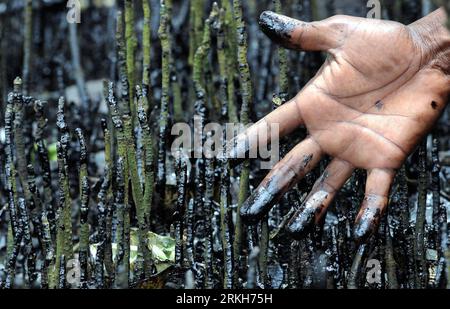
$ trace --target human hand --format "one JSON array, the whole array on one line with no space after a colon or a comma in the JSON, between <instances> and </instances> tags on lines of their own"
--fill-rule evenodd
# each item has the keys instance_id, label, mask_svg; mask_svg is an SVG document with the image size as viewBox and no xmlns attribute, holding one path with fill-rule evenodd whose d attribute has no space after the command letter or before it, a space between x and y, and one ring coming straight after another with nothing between
<instances>
[{"instance_id":1,"label":"human hand","mask_svg":"<svg viewBox=\"0 0 450 309\"><path fill-rule=\"evenodd\" d=\"M441 9L408 26L396 22L343 16L335 16L319 22L306 23L270 12L264 12L260 19L260 27L271 39L287 48L310 51L327 51L328 58L316 75L297 96L264 118L237 137L238 145L235 152L245 152L244 140L257 141L257 133L275 123L280 125L280 136L286 135L302 124L308 129L309 137L299 144L278 163L246 202L241 206L241 217L248 223L254 223L261 219L282 196L317 165L325 154L334 158L315 184L304 205L293 217L288 224L288 230L295 238L299 238L314 224L320 222L336 194L351 176L355 168L365 169L368 173L364 200L356 220L354 235L358 241L364 241L376 228L387 207L390 188L397 170L432 127L446 106L450 85L450 34L443 25L447 19L445 11Z\"/></svg>"}]
</instances>

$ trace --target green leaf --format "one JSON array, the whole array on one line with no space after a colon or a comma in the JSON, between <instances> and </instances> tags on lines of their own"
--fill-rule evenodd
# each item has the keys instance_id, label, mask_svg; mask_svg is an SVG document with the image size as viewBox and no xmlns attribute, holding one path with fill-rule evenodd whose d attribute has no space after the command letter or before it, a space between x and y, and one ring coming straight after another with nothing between
<instances>
[{"instance_id":1,"label":"green leaf","mask_svg":"<svg viewBox=\"0 0 450 309\"><path fill-rule=\"evenodd\" d=\"M54 143L48 146L48 152L49 160L52 162L56 162L57 160L57 145L58 144Z\"/></svg>"},{"instance_id":2,"label":"green leaf","mask_svg":"<svg viewBox=\"0 0 450 309\"><path fill-rule=\"evenodd\" d=\"M163 262L168 262L175 263L175 240L168 236L163 236L156 234L152 232L148 232L148 246L149 250L153 253L153 257L157 260Z\"/></svg>"},{"instance_id":3,"label":"green leaf","mask_svg":"<svg viewBox=\"0 0 450 309\"><path fill-rule=\"evenodd\" d=\"M148 249L152 252L152 256L156 267L158 272L159 273L164 271L170 267L175 264L175 240L168 236L164 236L149 232L148 235ZM131 269L134 269L134 264L137 258L138 242L139 244L138 235L138 230L134 228L130 230L130 263ZM97 250L99 244L90 244L90 252L91 256L95 259L96 254ZM113 242L112 246L113 260L117 253L117 244Z\"/></svg>"}]
</instances>

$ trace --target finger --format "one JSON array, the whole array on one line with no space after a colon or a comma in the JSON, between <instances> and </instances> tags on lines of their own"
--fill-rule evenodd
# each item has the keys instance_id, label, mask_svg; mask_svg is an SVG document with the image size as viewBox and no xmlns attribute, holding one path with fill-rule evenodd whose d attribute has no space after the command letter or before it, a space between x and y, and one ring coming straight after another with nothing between
<instances>
[{"instance_id":1,"label":"finger","mask_svg":"<svg viewBox=\"0 0 450 309\"><path fill-rule=\"evenodd\" d=\"M290 189L317 165L323 154L319 145L311 138L307 138L286 155L286 157L277 164L256 190L247 200L242 206L240 212L242 219L248 223L255 223L265 216L272 206L280 199L282 195Z\"/></svg>"},{"instance_id":2,"label":"finger","mask_svg":"<svg viewBox=\"0 0 450 309\"><path fill-rule=\"evenodd\" d=\"M315 184L312 190L301 207L292 218L288 224L287 227L288 232L296 239L302 238L310 229L314 224L318 224L324 216L329 206L337 193L352 175L354 168L350 163L339 159L334 159L328 166L325 171Z\"/></svg>"},{"instance_id":3,"label":"finger","mask_svg":"<svg viewBox=\"0 0 450 309\"><path fill-rule=\"evenodd\" d=\"M387 208L390 189L395 176L395 171L390 169L374 169L369 171L367 179L365 197L356 220L354 231L355 240L359 243L366 241L376 230L378 227L379 223Z\"/></svg>"},{"instance_id":4,"label":"finger","mask_svg":"<svg viewBox=\"0 0 450 309\"><path fill-rule=\"evenodd\" d=\"M233 159L245 159L248 152L256 153L257 148L265 147L271 142L273 138L279 138L285 136L304 123L299 108L299 102L308 99L307 95L302 91L294 98L281 106L244 131L245 132L239 134L227 144L227 150L228 158Z\"/></svg>"},{"instance_id":5,"label":"finger","mask_svg":"<svg viewBox=\"0 0 450 309\"><path fill-rule=\"evenodd\" d=\"M298 49L308 51L326 51L337 47L344 35L342 26L346 23L331 22L337 18L331 19L327 19L322 21L307 23L282 15L277 14L269 11L266 11L261 14L259 22L262 31L274 42L290 49Z\"/></svg>"}]
</instances>

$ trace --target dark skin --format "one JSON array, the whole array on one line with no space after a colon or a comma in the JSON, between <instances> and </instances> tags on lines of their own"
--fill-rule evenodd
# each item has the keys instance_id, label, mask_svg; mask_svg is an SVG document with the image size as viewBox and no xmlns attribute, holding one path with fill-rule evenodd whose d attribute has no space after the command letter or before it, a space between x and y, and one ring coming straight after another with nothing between
<instances>
[{"instance_id":1,"label":"dark skin","mask_svg":"<svg viewBox=\"0 0 450 309\"><path fill-rule=\"evenodd\" d=\"M282 196L316 166L326 154L333 158L323 175L317 181L303 206L291 219L287 228L294 238L300 238L315 224L321 222L334 197L351 176L355 168L367 170L365 197L355 224L354 236L358 242L364 242L375 230L387 207L390 189L397 170L423 139L438 119L446 106L450 89L450 34L445 26L447 15L442 8L408 26L396 22L341 16L335 16L319 22L306 23L270 12L264 12L260 19L261 29L275 42L287 48L298 50L328 52L328 58L315 77L301 90L297 96L264 118L237 138L239 145L233 149L240 155L245 151L242 141L247 138L254 142L258 140L258 132L275 123L280 126L280 136L285 136L300 126L307 126L309 137L299 144L277 164L241 208L241 217L249 224L258 222Z\"/></svg>"}]
</instances>

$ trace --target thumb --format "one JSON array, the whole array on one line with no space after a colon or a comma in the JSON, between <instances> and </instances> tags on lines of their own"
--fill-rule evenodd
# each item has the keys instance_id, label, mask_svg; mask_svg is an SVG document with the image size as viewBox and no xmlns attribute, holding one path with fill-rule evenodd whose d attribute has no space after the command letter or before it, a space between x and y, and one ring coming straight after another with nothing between
<instances>
[{"instance_id":1,"label":"thumb","mask_svg":"<svg viewBox=\"0 0 450 309\"><path fill-rule=\"evenodd\" d=\"M261 30L274 42L290 49L310 51L326 51L337 47L340 41L343 37L343 23L331 23L332 18L321 21L308 23L268 11L266 11L261 14L259 22Z\"/></svg>"}]
</instances>

